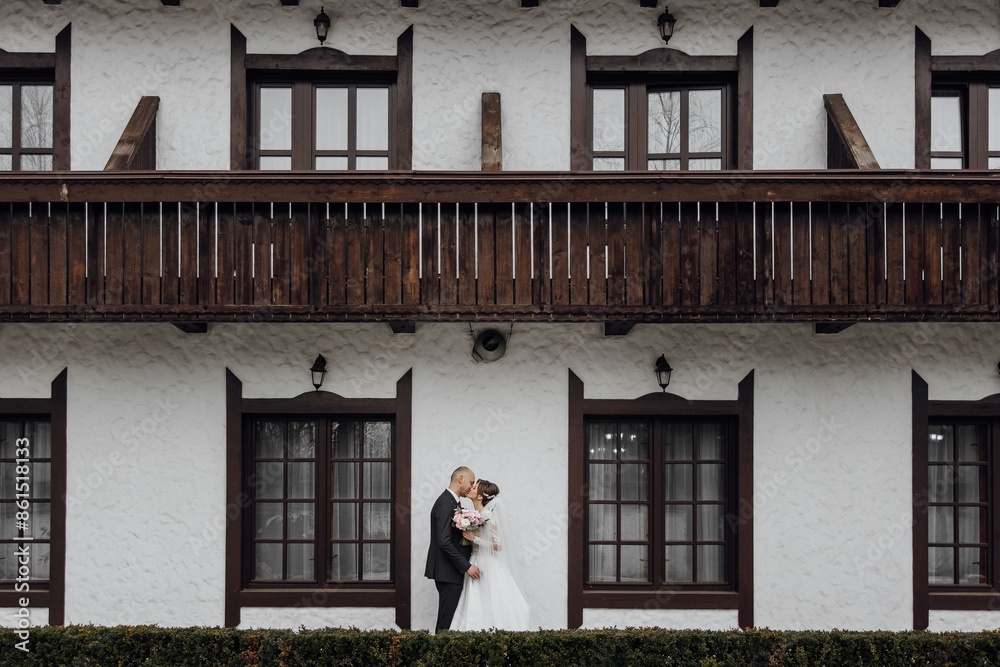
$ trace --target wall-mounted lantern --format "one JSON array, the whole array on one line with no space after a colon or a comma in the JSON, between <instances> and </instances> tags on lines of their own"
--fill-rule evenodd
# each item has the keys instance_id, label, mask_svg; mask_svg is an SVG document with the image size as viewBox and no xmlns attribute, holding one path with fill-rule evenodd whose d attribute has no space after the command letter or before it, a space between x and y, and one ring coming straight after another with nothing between
<instances>
[{"instance_id":1,"label":"wall-mounted lantern","mask_svg":"<svg viewBox=\"0 0 1000 667\"><path fill-rule=\"evenodd\" d=\"M314 24L316 31L316 35L321 45L326 41L331 24L331 18L323 11L323 7L321 5L321 11L314 20Z\"/></svg>"},{"instance_id":2,"label":"wall-mounted lantern","mask_svg":"<svg viewBox=\"0 0 1000 667\"><path fill-rule=\"evenodd\" d=\"M661 355L657 360L655 364L655 372L657 379L659 385L664 392L670 381L672 370L673 370L663 355Z\"/></svg>"},{"instance_id":3,"label":"wall-mounted lantern","mask_svg":"<svg viewBox=\"0 0 1000 667\"><path fill-rule=\"evenodd\" d=\"M667 7L665 7L664 12L659 17L657 23L661 38L662 38L665 44L668 43L673 34L676 20L669 12Z\"/></svg>"},{"instance_id":4,"label":"wall-mounted lantern","mask_svg":"<svg viewBox=\"0 0 1000 667\"><path fill-rule=\"evenodd\" d=\"M310 369L313 385L318 392L323 383L327 371L325 359L322 354L319 354Z\"/></svg>"}]
</instances>

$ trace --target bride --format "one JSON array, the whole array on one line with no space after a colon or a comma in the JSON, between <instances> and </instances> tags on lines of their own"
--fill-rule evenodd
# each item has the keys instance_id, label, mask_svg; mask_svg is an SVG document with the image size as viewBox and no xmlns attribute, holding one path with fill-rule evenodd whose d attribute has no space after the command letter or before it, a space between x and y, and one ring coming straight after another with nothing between
<instances>
[{"instance_id":1,"label":"bride","mask_svg":"<svg viewBox=\"0 0 1000 667\"><path fill-rule=\"evenodd\" d=\"M467 495L486 522L480 529L474 532L464 531L463 536L474 545L470 562L480 568L482 575L477 579L466 578L450 630L473 631L495 629L518 631L529 631L529 606L517 585L512 574L512 562L515 554L510 541L510 528L504 516L505 509L496 484L481 479L470 490Z\"/></svg>"}]
</instances>

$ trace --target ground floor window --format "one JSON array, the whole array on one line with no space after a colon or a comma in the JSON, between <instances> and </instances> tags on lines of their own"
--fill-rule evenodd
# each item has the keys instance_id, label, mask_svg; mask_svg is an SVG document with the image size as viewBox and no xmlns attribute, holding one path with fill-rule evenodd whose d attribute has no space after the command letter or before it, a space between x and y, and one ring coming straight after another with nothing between
<instances>
[{"instance_id":1,"label":"ground floor window","mask_svg":"<svg viewBox=\"0 0 1000 667\"><path fill-rule=\"evenodd\" d=\"M569 627L580 627L584 608L739 608L740 626L752 626L752 373L740 383L737 401L688 401L664 392L629 400L585 399L582 380L570 373L570 426Z\"/></svg>"},{"instance_id":2,"label":"ground floor window","mask_svg":"<svg viewBox=\"0 0 1000 667\"><path fill-rule=\"evenodd\" d=\"M410 553L410 523L409 500L411 373L407 373L398 383L395 399L350 399L318 390L290 399L245 399L240 381L230 372L227 379L228 441L228 473L231 479L228 516L226 625L238 625L242 606L294 607L317 606L395 607L397 625L409 627Z\"/></svg>"}]
</instances>

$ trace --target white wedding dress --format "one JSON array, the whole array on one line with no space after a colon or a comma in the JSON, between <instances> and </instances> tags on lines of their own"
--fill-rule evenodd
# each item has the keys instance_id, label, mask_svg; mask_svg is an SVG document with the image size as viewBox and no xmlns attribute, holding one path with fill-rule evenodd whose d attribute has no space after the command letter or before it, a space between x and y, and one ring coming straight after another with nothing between
<instances>
[{"instance_id":1,"label":"white wedding dress","mask_svg":"<svg viewBox=\"0 0 1000 667\"><path fill-rule=\"evenodd\" d=\"M476 579L466 576L462 593L450 629L458 631L478 631L494 629L516 631L529 631L530 611L528 604L516 583L512 570L516 554L512 553L510 541L504 531L502 502L499 496L485 506L481 514L486 521L485 525L477 531L470 562L481 569L481 577Z\"/></svg>"}]
</instances>

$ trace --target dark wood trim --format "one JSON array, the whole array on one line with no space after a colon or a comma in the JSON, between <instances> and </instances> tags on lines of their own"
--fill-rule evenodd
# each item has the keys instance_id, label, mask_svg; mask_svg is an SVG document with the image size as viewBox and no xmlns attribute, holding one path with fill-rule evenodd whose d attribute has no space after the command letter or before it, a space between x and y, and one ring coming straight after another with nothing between
<instances>
[{"instance_id":1,"label":"dark wood trim","mask_svg":"<svg viewBox=\"0 0 1000 667\"><path fill-rule=\"evenodd\" d=\"M505 204L544 201L603 203L611 201L648 202L880 202L931 203L951 202L996 204L1000 171L948 171L882 170L876 172L840 171L695 172L592 173L554 172L406 172L373 173L297 172L282 174L186 171L90 173L10 172L0 179L0 202L151 202L158 201L255 202L371 202L398 203L455 201Z\"/></svg>"},{"instance_id":2,"label":"dark wood trim","mask_svg":"<svg viewBox=\"0 0 1000 667\"><path fill-rule=\"evenodd\" d=\"M10 52L0 48L0 69L21 69L54 70L56 63L56 57L55 53L32 52Z\"/></svg>"},{"instance_id":3,"label":"dark wood trim","mask_svg":"<svg viewBox=\"0 0 1000 667\"><path fill-rule=\"evenodd\" d=\"M878 8L895 8L899 4L900 0L878 0Z\"/></svg>"},{"instance_id":4,"label":"dark wood trim","mask_svg":"<svg viewBox=\"0 0 1000 667\"><path fill-rule=\"evenodd\" d=\"M144 170L156 170L156 117L159 104L159 96L142 96L139 101L105 167L105 171Z\"/></svg>"},{"instance_id":5,"label":"dark wood trim","mask_svg":"<svg viewBox=\"0 0 1000 667\"><path fill-rule=\"evenodd\" d=\"M410 600L411 594L411 510L409 500L411 495L412 435L412 370L407 371L397 382L395 399L351 399L329 392L319 391L307 392L290 399L243 399L241 382L228 368L226 372L227 420L227 505L225 626L234 627L240 623L241 609L246 606L284 607L301 606L323 607L346 606L360 607L393 606L396 611L396 624L403 629L409 629L411 618ZM307 414L391 414L395 416L395 486L396 510L394 519L395 541L393 556L394 583L323 588L289 585L283 588L243 587L241 574L245 567L243 556L243 534L246 524L245 509L250 505L250 498L243 489L244 461L244 444L243 423L246 415L280 414L284 415Z\"/></svg>"},{"instance_id":6,"label":"dark wood trim","mask_svg":"<svg viewBox=\"0 0 1000 667\"><path fill-rule=\"evenodd\" d=\"M977 401L958 401L942 400L928 401L928 414L938 418L962 417L975 418L995 418L1000 417L1000 394L993 394Z\"/></svg>"},{"instance_id":7,"label":"dark wood trim","mask_svg":"<svg viewBox=\"0 0 1000 667\"><path fill-rule=\"evenodd\" d=\"M588 73L641 73L645 74L668 73L703 73L738 72L738 63L737 56L692 56L676 49L659 47L634 56L586 56L586 69Z\"/></svg>"},{"instance_id":8,"label":"dark wood trim","mask_svg":"<svg viewBox=\"0 0 1000 667\"><path fill-rule=\"evenodd\" d=\"M835 323L814 323L814 333L823 335L830 334L837 334L842 332L848 328L853 326L854 322L839 322Z\"/></svg>"},{"instance_id":9,"label":"dark wood trim","mask_svg":"<svg viewBox=\"0 0 1000 667\"><path fill-rule=\"evenodd\" d=\"M1000 611L1000 596L996 590L980 593L961 593L957 594L943 593L929 593L928 609L943 610L986 611Z\"/></svg>"},{"instance_id":10,"label":"dark wood trim","mask_svg":"<svg viewBox=\"0 0 1000 667\"><path fill-rule=\"evenodd\" d=\"M71 169L71 68L72 24L67 24L56 37L55 43L53 109L53 169L57 171L67 171Z\"/></svg>"},{"instance_id":11,"label":"dark wood trim","mask_svg":"<svg viewBox=\"0 0 1000 667\"><path fill-rule=\"evenodd\" d=\"M739 38L737 45L737 67L736 142L736 168L740 170L753 170L754 151L753 146L753 25Z\"/></svg>"},{"instance_id":12,"label":"dark wood trim","mask_svg":"<svg viewBox=\"0 0 1000 667\"><path fill-rule=\"evenodd\" d=\"M831 164L831 157L837 154L833 146L828 146L828 168L849 168L869 170L875 170L880 169L878 162L847 104L842 94L823 94L824 105L827 113L828 126L834 131L827 134L831 138L835 136L839 141L842 149L841 154L845 155L849 161L848 165Z\"/></svg>"},{"instance_id":13,"label":"dark wood trim","mask_svg":"<svg viewBox=\"0 0 1000 667\"><path fill-rule=\"evenodd\" d=\"M396 96L395 119L396 124L395 149L395 169L402 170L411 170L412 164L413 122L412 118L413 108L413 93L412 89L413 73L413 26L411 25L397 38L396 75Z\"/></svg>"},{"instance_id":14,"label":"dark wood trim","mask_svg":"<svg viewBox=\"0 0 1000 667\"><path fill-rule=\"evenodd\" d=\"M570 60L571 94L570 123L571 127L570 166L571 171L582 171L589 170L591 166L591 134L587 127L589 98L587 87L586 38L575 26L571 25L571 51Z\"/></svg>"},{"instance_id":15,"label":"dark wood trim","mask_svg":"<svg viewBox=\"0 0 1000 667\"><path fill-rule=\"evenodd\" d=\"M230 132L231 140L231 170L247 170L249 163L249 156L252 152L247 142L248 129L247 120L248 107L247 102L246 50L247 46L245 36L231 23L231 94L230 98L231 112Z\"/></svg>"},{"instance_id":16,"label":"dark wood trim","mask_svg":"<svg viewBox=\"0 0 1000 667\"><path fill-rule=\"evenodd\" d=\"M915 27L915 63L914 67L915 87L915 165L916 169L930 169L930 162L931 120L930 116L932 85L931 62L931 40L921 31L919 27Z\"/></svg>"},{"instance_id":17,"label":"dark wood trim","mask_svg":"<svg viewBox=\"0 0 1000 667\"><path fill-rule=\"evenodd\" d=\"M658 605L652 608L677 609L739 609L740 594L735 592L717 592L683 591L665 588L661 589L652 588L648 590L632 592L626 591L605 592L601 591L583 591L584 608L608 608L613 609L650 608L652 599Z\"/></svg>"},{"instance_id":18,"label":"dark wood trim","mask_svg":"<svg viewBox=\"0 0 1000 667\"><path fill-rule=\"evenodd\" d=\"M928 501L927 486L928 389L928 385L915 371L911 371L912 421L912 498L913 526L912 532L913 582L913 630L926 630L929 622L927 533L928 529L927 505Z\"/></svg>"},{"instance_id":19,"label":"dark wood trim","mask_svg":"<svg viewBox=\"0 0 1000 667\"><path fill-rule=\"evenodd\" d=\"M296 54L246 54L246 70L281 71L359 72L393 74L397 71L397 56L350 55L345 52L329 47L315 47Z\"/></svg>"},{"instance_id":20,"label":"dark wood trim","mask_svg":"<svg viewBox=\"0 0 1000 667\"><path fill-rule=\"evenodd\" d=\"M483 92L481 99L481 171L502 171L503 155L502 146L501 95L497 92Z\"/></svg>"},{"instance_id":21,"label":"dark wood trim","mask_svg":"<svg viewBox=\"0 0 1000 667\"><path fill-rule=\"evenodd\" d=\"M396 477L395 494L395 558L394 576L396 589L394 600L390 603L395 605L396 623L399 628L407 631L411 626L411 532L412 514L411 497L412 479L411 474L412 458L412 370L411 368L396 383L395 452L395 463L394 468Z\"/></svg>"},{"instance_id":22,"label":"dark wood trim","mask_svg":"<svg viewBox=\"0 0 1000 667\"><path fill-rule=\"evenodd\" d=\"M736 501L737 515L735 523L737 527L737 591L739 595L738 622L741 628L754 627L754 595L753 486L754 416L755 372L751 370L738 385L738 464L737 497Z\"/></svg>"},{"instance_id":23,"label":"dark wood trim","mask_svg":"<svg viewBox=\"0 0 1000 667\"><path fill-rule=\"evenodd\" d=\"M753 626L753 421L754 371L750 372L739 384L738 400L732 401L691 401L671 393L655 392L633 399L585 399L584 382L569 369L568 402L568 504L569 514L567 548L567 626L572 629L582 626L584 608L648 608L651 604L658 608L697 609L738 609L740 627ZM647 417L675 416L736 416L738 420L737 495L733 506L739 516L727 515L727 523L734 526L736 534L735 592L723 591L687 590L676 587L648 588L636 590L602 590L586 586L584 564L586 483L585 479L584 422L588 416L614 417L640 414Z\"/></svg>"},{"instance_id":24,"label":"dark wood trim","mask_svg":"<svg viewBox=\"0 0 1000 667\"><path fill-rule=\"evenodd\" d=\"M585 512L585 489L584 456L581 446L574 447L573 443L584 443L584 386L582 381L573 371L569 369L568 402L568 532L566 560L568 581L567 596L567 628L572 629L580 628L583 621L585 575L583 569L584 537L586 526L584 522Z\"/></svg>"},{"instance_id":25,"label":"dark wood trim","mask_svg":"<svg viewBox=\"0 0 1000 667\"><path fill-rule=\"evenodd\" d=\"M241 606L240 599L241 587L240 574L243 568L242 540L242 517L249 500L242 490L243 449L242 444L242 381L227 367L226 372L226 447L227 451L226 506L226 556L225 579L225 610L224 623L226 627L237 627L241 619Z\"/></svg>"},{"instance_id":26,"label":"dark wood trim","mask_svg":"<svg viewBox=\"0 0 1000 667\"><path fill-rule=\"evenodd\" d=\"M956 72L960 73L979 72L1000 72L1000 48L980 56L930 56L930 67L932 72Z\"/></svg>"},{"instance_id":27,"label":"dark wood trim","mask_svg":"<svg viewBox=\"0 0 1000 667\"><path fill-rule=\"evenodd\" d=\"M48 399L0 399L0 415L43 416L49 419L51 431L50 560L50 573L48 582L44 584L32 584L29 593L10 591L0 592L0 606L19 607L19 599L24 596L30 599L30 607L48 607L48 625L59 626L64 625L65 615L66 508L67 468L67 369L63 369L52 382Z\"/></svg>"},{"instance_id":28,"label":"dark wood trim","mask_svg":"<svg viewBox=\"0 0 1000 667\"><path fill-rule=\"evenodd\" d=\"M64 624L65 618L66 507L67 487L67 369L63 369L51 384L51 438L52 460L51 513L50 577L49 588L49 625L60 626Z\"/></svg>"},{"instance_id":29,"label":"dark wood trim","mask_svg":"<svg viewBox=\"0 0 1000 667\"><path fill-rule=\"evenodd\" d=\"M759 0L759 6L763 8L773 8L778 6L780 0Z\"/></svg>"}]
</instances>

